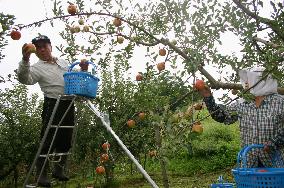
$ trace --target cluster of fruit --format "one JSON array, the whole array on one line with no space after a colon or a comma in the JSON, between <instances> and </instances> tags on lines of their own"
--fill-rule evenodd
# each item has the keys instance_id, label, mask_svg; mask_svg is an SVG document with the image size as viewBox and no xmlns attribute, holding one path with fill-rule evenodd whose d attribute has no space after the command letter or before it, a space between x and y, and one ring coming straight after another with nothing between
<instances>
[{"instance_id":1,"label":"cluster of fruit","mask_svg":"<svg viewBox=\"0 0 284 188\"><path fill-rule=\"evenodd\" d=\"M165 62L161 62L156 65L159 72L163 71L164 69L165 71ZM136 76L136 81L141 81L143 80L143 76L142 73L139 72ZM165 56L167 53L166 49L162 48L163 49L159 49L159 55L161 56Z\"/></svg>"},{"instance_id":2,"label":"cluster of fruit","mask_svg":"<svg viewBox=\"0 0 284 188\"><path fill-rule=\"evenodd\" d=\"M130 118L127 122L127 126L130 128L131 128L135 127L136 123L135 120L131 119ZM146 114L144 112L140 112L138 115L138 119L142 121L145 119Z\"/></svg>"},{"instance_id":3,"label":"cluster of fruit","mask_svg":"<svg viewBox=\"0 0 284 188\"><path fill-rule=\"evenodd\" d=\"M96 173L100 175L105 174L105 168L103 164L107 162L109 159L109 155L108 155L110 147L110 144L108 142L104 142L106 143L102 144L102 149L107 153L103 153L100 157L100 164L97 168L96 166Z\"/></svg>"}]
</instances>

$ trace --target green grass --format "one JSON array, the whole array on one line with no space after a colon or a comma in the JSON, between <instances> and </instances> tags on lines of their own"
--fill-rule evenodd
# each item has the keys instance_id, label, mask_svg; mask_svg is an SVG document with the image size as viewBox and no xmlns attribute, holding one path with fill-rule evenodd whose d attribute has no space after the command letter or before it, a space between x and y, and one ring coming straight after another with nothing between
<instances>
[{"instance_id":1,"label":"green grass","mask_svg":"<svg viewBox=\"0 0 284 188\"><path fill-rule=\"evenodd\" d=\"M171 188L194 188L192 187L200 188L204 187L208 188L212 183L216 183L218 176L223 175L228 181L233 182L233 178L231 174L231 168L227 168L225 169L216 171L209 173L197 173L194 175L190 176L174 174L169 174L169 184ZM113 188L151 188L151 186L143 176L137 172L132 175L119 176L116 180L115 184L106 187ZM94 185L94 181L91 180L73 179L66 185L62 183L56 183L55 188L60 188L64 187L71 188L84 188L88 185ZM149 173L150 177L156 182L159 187L163 187L163 183L162 176L158 173ZM103 188L98 181L95 187L99 187Z\"/></svg>"}]
</instances>

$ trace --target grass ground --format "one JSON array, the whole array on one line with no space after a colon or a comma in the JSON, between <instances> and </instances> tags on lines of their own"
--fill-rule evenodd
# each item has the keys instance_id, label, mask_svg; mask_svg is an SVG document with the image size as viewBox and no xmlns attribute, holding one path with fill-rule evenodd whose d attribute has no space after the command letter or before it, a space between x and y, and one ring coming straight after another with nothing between
<instances>
[{"instance_id":1,"label":"grass ground","mask_svg":"<svg viewBox=\"0 0 284 188\"><path fill-rule=\"evenodd\" d=\"M219 176L222 175L230 182L233 182L233 178L231 174L231 167L223 170L219 170L214 172L199 174L188 176L183 175L183 176L176 174L169 174L169 184L171 188L209 188L212 183L216 183ZM120 176L116 178L116 183L106 187L113 188L151 188L151 185L147 181L141 174L136 173L133 175L128 175L124 176L120 175ZM54 187L59 188L85 188L89 186L95 188L103 188L103 187L98 180L90 180L76 179L72 179L67 185L60 183L55 183ZM156 182L159 187L164 187L162 177L159 173L152 174L154 173L149 173L152 179ZM103 183L103 179L102 181L101 183Z\"/></svg>"}]
</instances>

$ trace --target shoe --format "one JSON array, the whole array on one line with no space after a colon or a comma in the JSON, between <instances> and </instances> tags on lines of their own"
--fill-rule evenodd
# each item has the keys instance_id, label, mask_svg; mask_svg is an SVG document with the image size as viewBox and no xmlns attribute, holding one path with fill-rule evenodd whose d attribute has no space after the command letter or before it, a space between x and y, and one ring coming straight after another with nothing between
<instances>
[{"instance_id":1,"label":"shoe","mask_svg":"<svg viewBox=\"0 0 284 188\"><path fill-rule=\"evenodd\" d=\"M40 160L39 158L36 164L36 175L39 179L38 178L38 182L37 185L43 187L51 187L51 183L49 179L47 174L48 164L46 164L44 168L40 177L39 178L40 173L41 170L44 162L44 158L40 158Z\"/></svg>"},{"instance_id":2,"label":"shoe","mask_svg":"<svg viewBox=\"0 0 284 188\"><path fill-rule=\"evenodd\" d=\"M62 156L61 161L59 161L59 162L55 164L54 170L52 174L52 177L58 179L60 181L69 181L69 177L67 177L64 173L64 166L66 165L67 157L68 156Z\"/></svg>"}]
</instances>

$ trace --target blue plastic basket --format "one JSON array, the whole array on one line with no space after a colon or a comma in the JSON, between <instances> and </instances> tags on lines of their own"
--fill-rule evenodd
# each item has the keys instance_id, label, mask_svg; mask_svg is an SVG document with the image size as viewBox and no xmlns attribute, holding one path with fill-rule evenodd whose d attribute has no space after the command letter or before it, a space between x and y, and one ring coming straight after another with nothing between
<instances>
[{"instance_id":1,"label":"blue plastic basket","mask_svg":"<svg viewBox=\"0 0 284 188\"><path fill-rule=\"evenodd\" d=\"M253 148L263 148L263 145L258 145L254 144L246 147L241 150L238 155L237 162L237 166L239 166L235 169L231 169L234 176L237 187L238 188L284 188L284 168L247 168L247 161L246 157L248 152ZM242 161L242 166L241 168L240 161L241 159Z\"/></svg>"},{"instance_id":2,"label":"blue plastic basket","mask_svg":"<svg viewBox=\"0 0 284 188\"><path fill-rule=\"evenodd\" d=\"M233 188L234 186L234 184L233 183L229 183L224 180L222 175L220 176L219 176L217 180L218 180L218 183L213 184L212 183L210 187L213 188Z\"/></svg>"},{"instance_id":3,"label":"blue plastic basket","mask_svg":"<svg viewBox=\"0 0 284 188\"><path fill-rule=\"evenodd\" d=\"M79 64L81 62L76 62L72 64L68 70L68 72L64 73L64 83L65 81L64 93L68 95L75 94L73 95L78 95L90 98L95 98L97 94L99 78L87 72L72 72L72 70L74 66ZM95 64L89 61L85 63L91 64L96 68Z\"/></svg>"}]
</instances>

